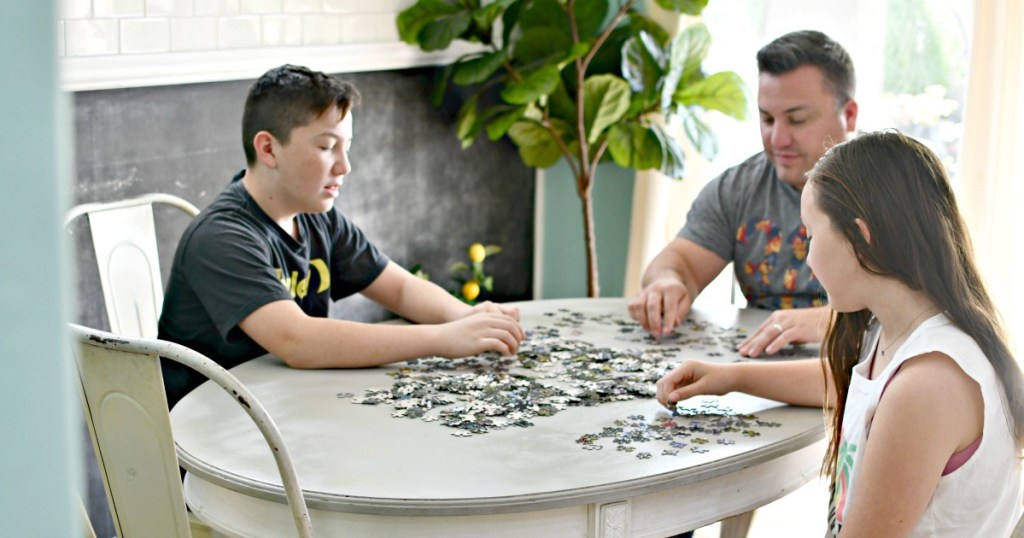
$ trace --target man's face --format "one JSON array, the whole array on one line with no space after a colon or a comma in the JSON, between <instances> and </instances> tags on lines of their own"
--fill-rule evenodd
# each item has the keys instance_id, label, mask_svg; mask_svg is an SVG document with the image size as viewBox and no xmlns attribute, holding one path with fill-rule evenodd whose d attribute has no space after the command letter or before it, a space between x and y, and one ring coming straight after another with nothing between
<instances>
[{"instance_id":1,"label":"man's face","mask_svg":"<svg viewBox=\"0 0 1024 538\"><path fill-rule=\"evenodd\" d=\"M310 123L293 129L287 144L281 144L275 138L274 149L280 182L277 194L283 198L279 201L292 213L322 213L332 208L344 178L351 170L348 154L353 135L353 115L351 111L341 118L339 108L332 106Z\"/></svg>"},{"instance_id":2,"label":"man's face","mask_svg":"<svg viewBox=\"0 0 1024 538\"><path fill-rule=\"evenodd\" d=\"M855 129L857 110L856 102L851 99L837 108L837 98L826 86L822 71L817 66L805 65L779 76L763 73L759 77L758 105L760 113L760 126L763 146L766 153L772 161L781 180L798 189L802 188L806 180L804 176L831 145L844 141L848 133Z\"/></svg>"}]
</instances>

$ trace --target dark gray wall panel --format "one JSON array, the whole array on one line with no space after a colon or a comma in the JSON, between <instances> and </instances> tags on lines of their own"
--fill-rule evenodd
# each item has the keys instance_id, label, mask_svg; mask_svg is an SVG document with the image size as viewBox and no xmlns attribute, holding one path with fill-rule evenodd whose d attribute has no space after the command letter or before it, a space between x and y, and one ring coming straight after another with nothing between
<instances>
[{"instance_id":1,"label":"dark gray wall panel","mask_svg":"<svg viewBox=\"0 0 1024 538\"><path fill-rule=\"evenodd\" d=\"M495 299L505 301L532 297L534 180L532 171L523 166L509 140L493 143L483 137L465 151L454 136L455 115L461 102L452 96L439 108L429 102L434 69L411 70L338 75L356 84L364 98L354 113L353 169L342 189L338 204L391 258L406 267L421 263L435 282L452 289L448 271L453 262L465 260L465 248L474 241L500 244L505 250L487 263L487 270L495 276ZM250 81L228 82L86 92L74 94L76 184L73 203L115 200L155 191L177 194L202 208L209 204L234 173L245 166L240 137L242 107ZM107 326L93 260L86 241L87 227L74 226L79 297L78 321L101 328ZM171 256L187 220L170 209L157 213L163 273L166 279ZM366 321L385 319L389 314L357 296L337 303L333 316Z\"/></svg>"}]
</instances>

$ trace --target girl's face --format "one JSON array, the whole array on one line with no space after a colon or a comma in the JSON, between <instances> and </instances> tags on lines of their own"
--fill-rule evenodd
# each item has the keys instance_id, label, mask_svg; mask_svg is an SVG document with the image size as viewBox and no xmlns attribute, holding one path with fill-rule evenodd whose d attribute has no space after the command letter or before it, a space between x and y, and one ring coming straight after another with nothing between
<instances>
[{"instance_id":1,"label":"girl's face","mask_svg":"<svg viewBox=\"0 0 1024 538\"><path fill-rule=\"evenodd\" d=\"M817 205L815 184L811 182L802 190L801 205L801 216L808 235L809 247L807 262L827 293L830 305L838 312L854 312L866 308L866 294L871 290L866 281L867 274L861 267L851 244L833 225L828 216Z\"/></svg>"}]
</instances>

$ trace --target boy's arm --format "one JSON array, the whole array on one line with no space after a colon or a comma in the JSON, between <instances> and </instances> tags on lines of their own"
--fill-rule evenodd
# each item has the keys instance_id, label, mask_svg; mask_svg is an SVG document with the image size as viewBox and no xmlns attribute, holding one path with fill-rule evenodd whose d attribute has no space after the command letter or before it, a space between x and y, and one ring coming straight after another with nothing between
<instances>
[{"instance_id":1,"label":"boy's arm","mask_svg":"<svg viewBox=\"0 0 1024 538\"><path fill-rule=\"evenodd\" d=\"M292 300L280 300L262 306L244 319L238 326L262 347L294 368L354 368L380 365L415 358L434 355L452 358L468 356L488 351L509 355L516 353L524 335L516 320L502 313L484 312L447 323L430 325L400 325L364 323L309 316Z\"/></svg>"},{"instance_id":2,"label":"boy's arm","mask_svg":"<svg viewBox=\"0 0 1024 538\"><path fill-rule=\"evenodd\" d=\"M825 377L819 358L766 363L752 362L723 364L689 360L685 361L657 382L657 398L662 404L670 406L676 402L700 395L721 395L736 391L795 405L817 407L832 406L831 402L826 402ZM827 379L829 399L835 398L834 383L829 372Z\"/></svg>"}]
</instances>

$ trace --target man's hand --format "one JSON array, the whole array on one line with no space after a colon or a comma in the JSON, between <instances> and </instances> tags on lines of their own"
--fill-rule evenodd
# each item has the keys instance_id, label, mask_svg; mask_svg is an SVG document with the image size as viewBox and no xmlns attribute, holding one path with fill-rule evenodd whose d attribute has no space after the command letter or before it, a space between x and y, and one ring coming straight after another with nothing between
<instances>
[{"instance_id":1,"label":"man's hand","mask_svg":"<svg viewBox=\"0 0 1024 538\"><path fill-rule=\"evenodd\" d=\"M694 299L685 285L677 278L665 277L653 281L642 289L638 295L630 301L628 309L631 317L638 322L647 332L656 337L665 336L681 323L689 313Z\"/></svg>"},{"instance_id":2,"label":"man's hand","mask_svg":"<svg viewBox=\"0 0 1024 538\"><path fill-rule=\"evenodd\" d=\"M777 352L787 345L806 343L817 343L822 341L830 317L830 306L820 307L776 310L746 339L737 346L737 351L742 355L750 357L757 357L762 354L771 355Z\"/></svg>"}]
</instances>

